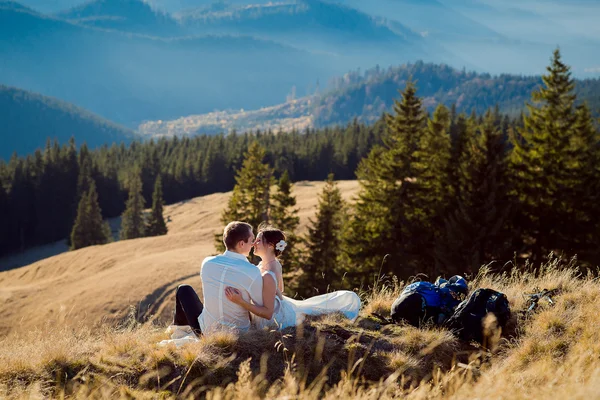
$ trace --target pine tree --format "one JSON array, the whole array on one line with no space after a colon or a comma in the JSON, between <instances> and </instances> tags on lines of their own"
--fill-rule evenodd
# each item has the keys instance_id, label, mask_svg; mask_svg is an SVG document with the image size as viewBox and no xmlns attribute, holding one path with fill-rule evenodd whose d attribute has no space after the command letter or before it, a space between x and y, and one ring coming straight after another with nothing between
<instances>
[{"instance_id":1,"label":"pine tree","mask_svg":"<svg viewBox=\"0 0 600 400\"><path fill-rule=\"evenodd\" d=\"M265 150L255 141L249 147L244 157L241 169L237 172L236 181L231 198L229 199L227 207L222 214L221 222L225 225L232 221L239 220L250 224L256 229L263 222L269 222L270 194L270 187L272 183L272 171L268 164L264 163L265 155ZM222 233L216 236L216 246L219 251L224 250L224 245L222 241Z\"/></svg>"},{"instance_id":2,"label":"pine tree","mask_svg":"<svg viewBox=\"0 0 600 400\"><path fill-rule=\"evenodd\" d=\"M373 273L377 273L385 256L389 262L385 269L402 277L412 275L417 271L422 271L423 264L419 256L419 237L411 237L411 229L418 220L419 215L414 213L416 196L415 163L415 154L418 148L419 138L424 134L426 118L421 101L416 95L416 89L412 83L408 83L402 95L402 101L395 102L393 115L386 115L387 130L382 139L383 145L374 147L366 159L361 162L357 174L361 188L345 244L348 273L347 277L356 285L373 278Z\"/></svg>"},{"instance_id":3,"label":"pine tree","mask_svg":"<svg viewBox=\"0 0 600 400\"><path fill-rule=\"evenodd\" d=\"M83 194L88 192L93 174L93 168L91 156L86 144L85 143L81 146L78 158L79 173L78 177L77 186L77 204L83 195Z\"/></svg>"},{"instance_id":4,"label":"pine tree","mask_svg":"<svg viewBox=\"0 0 600 400\"><path fill-rule=\"evenodd\" d=\"M69 144L63 153L61 165L64 182L63 189L62 189L64 197L71 201L62 202L62 209L64 210L61 214L61 218L63 219L61 231L61 237L68 236L71 228L74 222L77 202L76 200L77 194L77 186L79 171L79 167L77 157L77 149L74 137L69 140Z\"/></svg>"},{"instance_id":5,"label":"pine tree","mask_svg":"<svg viewBox=\"0 0 600 400\"><path fill-rule=\"evenodd\" d=\"M152 200L152 208L151 213L148 219L145 231L146 236L155 236L166 235L168 230L163 215L163 206L162 183L160 175L158 175L156 179Z\"/></svg>"},{"instance_id":6,"label":"pine tree","mask_svg":"<svg viewBox=\"0 0 600 400\"><path fill-rule=\"evenodd\" d=\"M110 242L110 229L107 223L103 223L101 211L98 202L98 197L95 182L91 180L88 191L82 196L78 206L78 210L74 225L71 234L71 250L75 250L89 246L104 244Z\"/></svg>"},{"instance_id":7,"label":"pine tree","mask_svg":"<svg viewBox=\"0 0 600 400\"><path fill-rule=\"evenodd\" d=\"M230 183L231 177L231 172L225 152L225 144L222 134L212 140L209 145L205 155L202 168L203 184L205 187L210 188L210 192L227 191L231 189Z\"/></svg>"},{"instance_id":8,"label":"pine tree","mask_svg":"<svg viewBox=\"0 0 600 400\"><path fill-rule=\"evenodd\" d=\"M327 292L331 285L336 286L340 284L340 262L343 229L347 216L347 208L340 191L333 179L333 174L330 174L325 186L319 196L318 209L314 220L310 219L310 224L305 241L307 245L306 253L308 257L302 264L302 273L299 278L298 289L299 293L308 296Z\"/></svg>"},{"instance_id":9,"label":"pine tree","mask_svg":"<svg viewBox=\"0 0 600 400\"><path fill-rule=\"evenodd\" d=\"M142 184L139 171L137 171L131 175L129 183L129 197L126 204L126 208L122 216L120 238L124 240L139 238L144 237L144 227L145 223L144 212L144 200L142 194Z\"/></svg>"},{"instance_id":10,"label":"pine tree","mask_svg":"<svg viewBox=\"0 0 600 400\"><path fill-rule=\"evenodd\" d=\"M578 198L581 194L581 182L587 180L585 176L588 162L580 159L581 155L590 153L590 141L584 138L588 133L578 132L577 127L589 117L580 115L575 108L574 82L571 76L570 68L562 62L560 52L556 50L547 74L543 76L543 86L532 94L532 104L528 104L528 114L523 117L524 126L511 137L513 149L509 156L514 186L513 197L519 208L524 250L530 253L532 258L539 260L550 252L563 250L571 254L585 249L580 246L587 229L585 220L580 219L577 210L581 205L587 203L586 199ZM560 234L568 231L568 235Z\"/></svg>"},{"instance_id":11,"label":"pine tree","mask_svg":"<svg viewBox=\"0 0 600 400\"><path fill-rule=\"evenodd\" d=\"M82 198L89 192L90 186L93 180L92 173L92 160L88 149L85 143L81 147L77 159L77 179L75 197L73 198L71 207L72 213L69 219L73 221L76 219ZM70 242L73 235L69 235L68 242L69 247L72 248L74 244ZM97 184L96 189L97 191Z\"/></svg>"},{"instance_id":12,"label":"pine tree","mask_svg":"<svg viewBox=\"0 0 600 400\"><path fill-rule=\"evenodd\" d=\"M287 247L280 257L282 264L287 270L296 269L298 262L297 249L296 247L298 240L295 233L299 223L299 218L297 215L298 210L293 208L296 206L296 198L291 193L292 185L286 170L279 180L277 186L277 191L272 197L272 203L270 211L270 219L272 224L277 228L283 230L286 234Z\"/></svg>"},{"instance_id":13,"label":"pine tree","mask_svg":"<svg viewBox=\"0 0 600 400\"><path fill-rule=\"evenodd\" d=\"M461 163L464 158L464 153L466 150L467 143L470 142L475 135L476 127L476 122L469 118L464 114L459 114L450 127L450 133L452 146L450 163L451 167L451 177L450 181L455 193L458 191L458 181L463 174L461 170L462 166Z\"/></svg>"},{"instance_id":14,"label":"pine tree","mask_svg":"<svg viewBox=\"0 0 600 400\"><path fill-rule=\"evenodd\" d=\"M573 252L577 252L581 260L597 265L595 257L597 253L597 236L600 231L600 222L597 217L600 213L600 133L595 129L590 111L586 104L576 107L576 118L569 144L569 154L571 159L569 169L572 176L572 185L569 195L572 205L567 215L568 220L572 222L561 229L560 234L564 242L570 243Z\"/></svg>"},{"instance_id":15,"label":"pine tree","mask_svg":"<svg viewBox=\"0 0 600 400\"><path fill-rule=\"evenodd\" d=\"M506 147L504 137L493 114L488 112L484 121L479 127L476 135L469 138L460 161L460 175L457 180L457 191L452 208L447 215L445 223L445 237L437 241L436 250L438 257L446 266L445 271L447 275L466 272L475 273L484 262L499 259L505 260L510 258L512 247L510 243L510 231L508 226L511 207L509 202L506 169Z\"/></svg>"},{"instance_id":16,"label":"pine tree","mask_svg":"<svg viewBox=\"0 0 600 400\"><path fill-rule=\"evenodd\" d=\"M429 119L427 128L419 139L418 149L415 153L414 173L416 198L413 203L413 212L416 216L412 221L411 238L419 238L419 246L422 254L421 259L426 260L436 242L443 235L443 217L453 196L453 187L451 183L451 171L450 164L452 156L450 130L451 120L450 112L445 106L441 105L436 108L432 119ZM439 275L440 260L435 260L434 274Z\"/></svg>"}]
</instances>

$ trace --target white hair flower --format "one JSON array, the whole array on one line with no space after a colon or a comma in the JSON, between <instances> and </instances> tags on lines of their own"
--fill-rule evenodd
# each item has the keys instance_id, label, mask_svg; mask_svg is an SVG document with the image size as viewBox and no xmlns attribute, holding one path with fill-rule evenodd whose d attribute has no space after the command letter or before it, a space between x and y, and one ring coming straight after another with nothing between
<instances>
[{"instance_id":1,"label":"white hair flower","mask_svg":"<svg viewBox=\"0 0 600 400\"><path fill-rule=\"evenodd\" d=\"M281 252L284 251L287 245L287 243L283 240L281 240L276 244L275 249Z\"/></svg>"}]
</instances>

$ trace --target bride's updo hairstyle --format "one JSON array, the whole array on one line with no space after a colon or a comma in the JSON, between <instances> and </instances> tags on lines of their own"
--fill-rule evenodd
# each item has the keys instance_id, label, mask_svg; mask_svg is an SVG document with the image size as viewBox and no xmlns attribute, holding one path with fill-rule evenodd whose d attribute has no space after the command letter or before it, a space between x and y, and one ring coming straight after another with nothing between
<instances>
[{"instance_id":1,"label":"bride's updo hairstyle","mask_svg":"<svg viewBox=\"0 0 600 400\"><path fill-rule=\"evenodd\" d=\"M262 234L262 240L263 244L267 244L273 246L275 252L275 256L278 257L281 255L282 251L277 249L277 244L282 241L286 242L286 236L284 232L271 226L265 224L261 224L258 229L258 234Z\"/></svg>"}]
</instances>

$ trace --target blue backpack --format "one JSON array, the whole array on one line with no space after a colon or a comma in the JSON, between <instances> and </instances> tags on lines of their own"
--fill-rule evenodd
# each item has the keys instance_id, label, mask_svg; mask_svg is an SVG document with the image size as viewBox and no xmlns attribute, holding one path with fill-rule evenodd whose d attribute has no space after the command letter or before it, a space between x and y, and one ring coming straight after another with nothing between
<instances>
[{"instance_id":1,"label":"blue backpack","mask_svg":"<svg viewBox=\"0 0 600 400\"><path fill-rule=\"evenodd\" d=\"M440 287L428 282L416 282L406 286L401 295L401 296L405 296L412 293L416 293L420 294L423 298L425 302L428 307L440 307L442 303L442 300L440 291Z\"/></svg>"},{"instance_id":2,"label":"blue backpack","mask_svg":"<svg viewBox=\"0 0 600 400\"><path fill-rule=\"evenodd\" d=\"M438 279L435 284L428 282L416 282L405 287L401 295L404 296L413 293L417 293L422 296L427 307L437 308L443 314L447 316L452 315L455 309L460 303L464 297L468 292L468 285L466 281L463 277L457 275L448 280L442 279Z\"/></svg>"}]
</instances>

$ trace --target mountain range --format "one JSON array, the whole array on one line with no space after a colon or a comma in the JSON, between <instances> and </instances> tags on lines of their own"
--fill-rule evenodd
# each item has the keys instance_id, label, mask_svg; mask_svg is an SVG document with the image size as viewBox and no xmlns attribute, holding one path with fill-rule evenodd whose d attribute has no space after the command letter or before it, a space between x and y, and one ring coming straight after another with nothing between
<instances>
[{"instance_id":1,"label":"mountain range","mask_svg":"<svg viewBox=\"0 0 600 400\"><path fill-rule=\"evenodd\" d=\"M237 35L182 36L170 38L156 37L83 25L79 22L39 14L11 3L0 3L0 52L7 57L0 58L0 82L13 86L63 99L88 109L102 116L131 127L144 120L169 118L192 113L230 107L260 107L282 101L295 85L300 94L306 86L330 75L332 71L333 56L307 51L266 39Z\"/></svg>"},{"instance_id":2,"label":"mountain range","mask_svg":"<svg viewBox=\"0 0 600 400\"><path fill-rule=\"evenodd\" d=\"M229 1L190 0L24 0L20 3L0 0L0 83L63 100L131 129L150 121L169 121L192 115L219 115L227 110L279 109L291 99L323 99L314 95L338 89L336 82L348 72L423 61L449 65L479 73L533 75L542 73L553 49L559 45L577 77L600 76L600 32L593 17L600 17L600 4L593 1L535 0L511 1L487 0L374 0L366 2L355 0L297 0L277 2L235 0ZM332 110L331 117L323 118L315 100L311 100L312 112L298 114L296 105L278 117L304 118L311 114L317 124L348 119L332 115L346 110ZM381 103L362 105L380 111ZM391 96L378 96L386 106ZM306 104L304 100L292 104ZM391 91L396 95L397 85Z\"/></svg>"}]
</instances>

